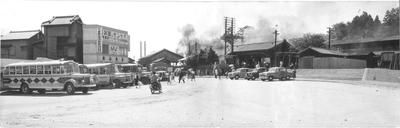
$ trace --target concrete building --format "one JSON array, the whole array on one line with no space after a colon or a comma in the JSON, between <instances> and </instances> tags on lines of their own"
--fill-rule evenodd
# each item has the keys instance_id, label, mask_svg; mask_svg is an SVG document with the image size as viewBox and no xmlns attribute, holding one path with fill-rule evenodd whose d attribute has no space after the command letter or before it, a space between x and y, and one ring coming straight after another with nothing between
<instances>
[{"instance_id":1,"label":"concrete building","mask_svg":"<svg viewBox=\"0 0 400 128\"><path fill-rule=\"evenodd\" d=\"M44 51L43 46L43 33L39 30L32 30L28 31L12 31L8 34L4 35L1 36L1 58L16 59L27 59L31 60L36 58L37 57L41 57L45 55L43 51Z\"/></svg>"},{"instance_id":2,"label":"concrete building","mask_svg":"<svg viewBox=\"0 0 400 128\"><path fill-rule=\"evenodd\" d=\"M78 15L72 15L70 16L56 16L47 21L42 23L42 29L44 32L45 37L44 38L45 56L51 59L55 59L64 58L68 60L73 60L79 63L83 63L83 23L81 19Z\"/></svg>"},{"instance_id":3,"label":"concrete building","mask_svg":"<svg viewBox=\"0 0 400 128\"><path fill-rule=\"evenodd\" d=\"M98 63L129 63L128 53L130 50L130 37L127 31L125 31L104 26L94 24L92 25L83 25L83 64Z\"/></svg>"}]
</instances>

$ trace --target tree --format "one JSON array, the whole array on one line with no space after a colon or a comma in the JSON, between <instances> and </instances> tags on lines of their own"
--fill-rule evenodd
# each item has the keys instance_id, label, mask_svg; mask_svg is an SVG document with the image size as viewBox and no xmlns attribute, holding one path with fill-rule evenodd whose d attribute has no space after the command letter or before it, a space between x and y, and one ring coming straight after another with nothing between
<instances>
[{"instance_id":1,"label":"tree","mask_svg":"<svg viewBox=\"0 0 400 128\"><path fill-rule=\"evenodd\" d=\"M335 36L336 34L336 39L338 40L342 40L346 37L348 36L348 31L347 27L348 27L345 23L341 22L342 23L338 23L334 25L333 25Z\"/></svg>"},{"instance_id":2,"label":"tree","mask_svg":"<svg viewBox=\"0 0 400 128\"><path fill-rule=\"evenodd\" d=\"M213 64L214 62L218 62L219 59L217 54L216 53L212 48L213 47L210 47L208 53L208 55L207 60L208 64Z\"/></svg>"},{"instance_id":3,"label":"tree","mask_svg":"<svg viewBox=\"0 0 400 128\"><path fill-rule=\"evenodd\" d=\"M304 34L303 37L298 38L294 38L290 40L292 41L295 46L296 49L301 50L302 50L311 46L314 47L324 48L328 47L323 43L326 41L325 36L327 35L321 34L314 34L306 33L308 34Z\"/></svg>"},{"instance_id":4,"label":"tree","mask_svg":"<svg viewBox=\"0 0 400 128\"><path fill-rule=\"evenodd\" d=\"M388 36L397 35L399 35L399 7L395 8L393 8L389 11L390 10L387 10L383 19L383 24L387 30L386 29Z\"/></svg>"}]
</instances>

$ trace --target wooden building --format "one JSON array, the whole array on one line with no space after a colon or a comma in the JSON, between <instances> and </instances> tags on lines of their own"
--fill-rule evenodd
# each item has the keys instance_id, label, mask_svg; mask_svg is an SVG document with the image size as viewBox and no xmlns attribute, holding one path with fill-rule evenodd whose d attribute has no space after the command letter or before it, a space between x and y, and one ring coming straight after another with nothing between
<instances>
[{"instance_id":1,"label":"wooden building","mask_svg":"<svg viewBox=\"0 0 400 128\"><path fill-rule=\"evenodd\" d=\"M149 69L156 69L157 66L170 67L178 64L176 63L180 62L178 61L184 57L180 55L166 49L163 49L159 51L141 58L139 59L138 63L145 67L146 67Z\"/></svg>"},{"instance_id":2,"label":"wooden building","mask_svg":"<svg viewBox=\"0 0 400 128\"><path fill-rule=\"evenodd\" d=\"M36 58L37 57L42 57L44 56L43 41L43 37L44 37L43 33L39 30L30 30L28 31L11 31L10 33L1 36L1 58L16 59L27 59L31 60Z\"/></svg>"},{"instance_id":3,"label":"wooden building","mask_svg":"<svg viewBox=\"0 0 400 128\"><path fill-rule=\"evenodd\" d=\"M295 50L292 45L285 40L281 41L278 41L276 45L272 42L250 43L252 44L237 45L235 46L234 51L227 56L227 63L230 64L234 64L236 68L237 67L246 67L253 68L258 64L262 66L267 66L269 67L274 66L278 66L289 67L290 64L294 64L297 63L297 58ZM233 61L229 61L230 58Z\"/></svg>"}]
</instances>

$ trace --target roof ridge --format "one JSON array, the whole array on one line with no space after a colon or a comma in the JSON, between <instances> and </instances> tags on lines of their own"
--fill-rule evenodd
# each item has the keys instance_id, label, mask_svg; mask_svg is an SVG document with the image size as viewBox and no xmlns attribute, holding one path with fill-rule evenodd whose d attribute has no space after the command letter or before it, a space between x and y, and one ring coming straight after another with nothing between
<instances>
[{"instance_id":1,"label":"roof ridge","mask_svg":"<svg viewBox=\"0 0 400 128\"><path fill-rule=\"evenodd\" d=\"M21 31L10 31L10 33L17 33L30 32L40 32L40 30L23 30Z\"/></svg>"},{"instance_id":2,"label":"roof ridge","mask_svg":"<svg viewBox=\"0 0 400 128\"><path fill-rule=\"evenodd\" d=\"M73 17L73 18L78 16L80 15L66 15L62 16L53 16L53 18L62 18Z\"/></svg>"}]
</instances>

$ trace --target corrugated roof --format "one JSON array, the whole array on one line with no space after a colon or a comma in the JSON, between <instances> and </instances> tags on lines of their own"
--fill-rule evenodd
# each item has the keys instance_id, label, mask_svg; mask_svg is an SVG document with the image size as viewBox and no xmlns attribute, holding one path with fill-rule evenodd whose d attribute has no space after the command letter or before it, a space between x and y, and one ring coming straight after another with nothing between
<instances>
[{"instance_id":1,"label":"corrugated roof","mask_svg":"<svg viewBox=\"0 0 400 128\"><path fill-rule=\"evenodd\" d=\"M58 25L71 24L75 22L76 21L80 21L81 23L81 17L80 19L79 15L73 15L69 16L55 16L50 20L43 22L42 25Z\"/></svg>"},{"instance_id":2,"label":"corrugated roof","mask_svg":"<svg viewBox=\"0 0 400 128\"><path fill-rule=\"evenodd\" d=\"M342 41L336 40L331 41L331 44L334 45L346 44L361 43L375 42L382 41L398 40L400 40L400 36L398 34L397 36L385 37L370 38L358 39L346 40ZM323 42L327 44L328 44L328 41Z\"/></svg>"},{"instance_id":3,"label":"corrugated roof","mask_svg":"<svg viewBox=\"0 0 400 128\"><path fill-rule=\"evenodd\" d=\"M37 34L41 31L39 30L31 30L27 31L11 31L9 34L1 36L1 40L15 40L28 39Z\"/></svg>"},{"instance_id":4,"label":"corrugated roof","mask_svg":"<svg viewBox=\"0 0 400 128\"><path fill-rule=\"evenodd\" d=\"M301 53L310 49L320 53L322 54L335 55L341 56L345 56L348 54L337 51L331 50L320 48L312 47L310 47L304 50L299 52L300 55Z\"/></svg>"}]
</instances>

